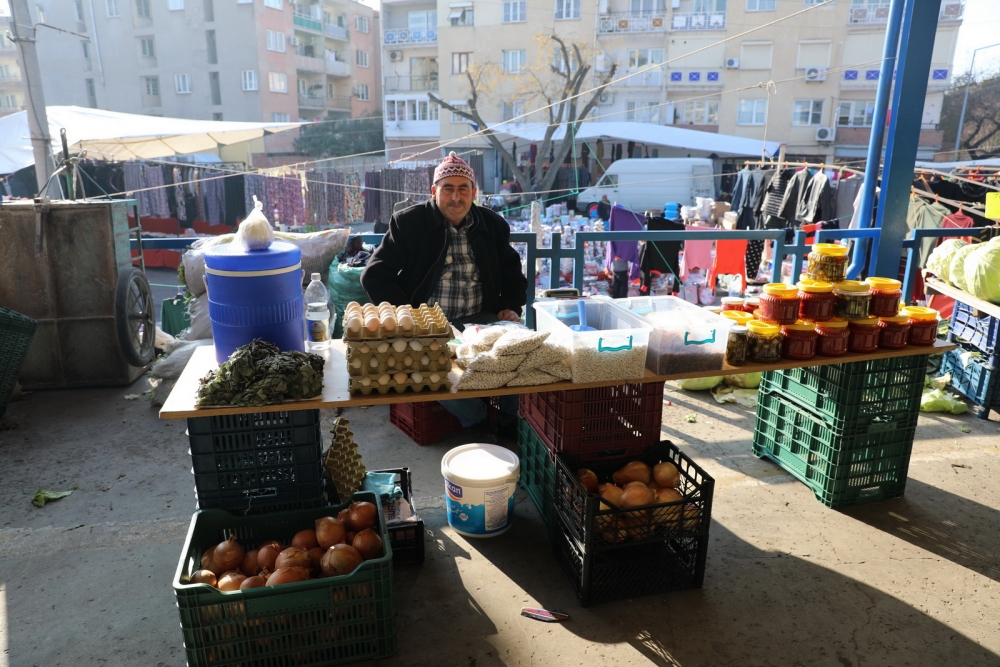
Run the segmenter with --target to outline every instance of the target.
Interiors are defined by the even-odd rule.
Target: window
[[[84,41],[85,42],[81,42],[81,43],[83,54],[84,59],[88,59],[90,58],[89,49],[89,43]]]
[[[411,31],[417,30],[422,31],[437,28],[437,11],[412,11],[408,13],[408,29]]]
[[[244,70],[242,73],[242,89],[245,91],[258,91],[258,79],[256,70]]]
[[[216,39],[216,30],[206,30],[207,60],[209,64],[217,64],[218,62]]]
[[[519,100],[512,101],[502,101],[501,106],[501,121],[511,121],[517,119],[524,114],[523,107],[523,101]]]
[[[283,0],[264,0],[264,6],[281,11],[283,8],[282,3],[283,5]]]
[[[553,55],[553,66],[559,73],[567,73],[567,65],[564,61],[562,51],[556,48]],[[570,70],[574,72],[578,69],[578,64],[575,59],[571,55]]]
[[[472,54],[467,52],[463,52],[461,53],[452,53],[452,74],[461,74],[467,71]]]
[[[805,126],[820,125],[822,122],[823,108],[824,105],[823,100],[795,100],[793,106],[792,125],[799,126]]]
[[[213,112],[212,116],[213,116],[212,120],[215,121],[223,121],[223,113],[221,112]]]
[[[96,91],[94,81],[91,77],[84,80],[87,94],[88,104],[89,108],[97,108],[97,104]]]
[[[804,5],[807,6],[818,4],[825,1],[826,0],[804,0]]]
[[[108,18],[120,17],[120,9],[118,0],[106,0],[106,10]]]
[[[439,116],[439,106],[424,100],[406,100],[407,120],[419,121],[438,120]]]
[[[395,122],[405,120],[405,102],[398,100],[386,100],[386,112],[385,117],[388,122]]]
[[[150,1],[148,0],[136,0],[136,15],[141,18],[151,19]]]
[[[360,101],[370,101],[370,89],[368,84],[359,84],[357,87],[357,96]]]
[[[191,87],[191,78],[189,74],[177,74],[175,77],[175,89],[177,94],[189,94],[192,92]]]
[[[739,102],[737,122],[738,125],[764,125],[765,123],[767,108],[767,99],[741,99]]]
[[[16,109],[20,107],[20,104],[17,95],[11,94],[9,95],[4,95],[0,96],[0,108],[9,109]]]
[[[267,50],[281,52],[285,52],[285,33],[269,30],[268,30],[266,32],[266,46]]]
[[[308,95],[308,82],[303,78],[297,78],[297,85],[298,95],[303,96],[303,97]]]
[[[369,52],[362,50],[356,50],[356,64],[360,67],[369,68]]]
[[[204,18],[206,22],[215,22],[214,11],[214,0],[203,0],[203,4]]]
[[[650,16],[657,13],[662,13],[666,11],[666,4],[665,0],[630,0],[630,7],[631,13],[643,16]]]
[[[772,42],[744,42],[741,47],[740,64],[740,69],[745,70],[767,70],[771,69],[772,54]]]
[[[76,19],[81,22],[85,20],[84,15],[84,11],[83,4],[82,0],[75,0],[74,4],[75,6]]]
[[[618,174],[604,174],[596,185],[597,187],[606,186],[618,186]]]
[[[682,122],[685,123],[703,125],[718,125],[719,101],[711,100],[694,100],[685,102],[682,115]]]
[[[168,11],[184,11],[184,0],[168,0]]]
[[[698,13],[726,12],[727,0],[693,0],[693,12]]]
[[[470,26],[474,25],[474,11],[472,3],[463,3],[461,4],[454,4],[450,5],[449,19],[451,26]]]
[[[271,92],[282,93],[288,93],[287,77],[286,73],[276,72],[269,72],[269,88]]]
[[[775,10],[776,0],[747,0],[747,6],[746,11],[750,12],[757,11],[771,11]]]
[[[146,96],[156,97],[160,95],[159,84],[159,78],[156,76],[143,77],[144,88]]]
[[[8,64],[0,65],[0,81],[14,81],[19,79],[19,74],[14,66]]]
[[[254,0],[236,0],[236,4],[252,4]]]
[[[290,116],[288,113],[284,113],[272,112],[272,122],[290,122]]]
[[[837,114],[837,125],[843,127],[871,127],[873,122],[875,102],[872,100],[864,101],[844,101],[839,104]]]
[[[526,4],[525,0],[514,0],[512,1],[507,1],[503,3],[503,23],[526,22]]]
[[[656,48],[654,49],[635,49],[629,50],[629,72],[634,72],[663,63],[664,49]]]
[[[556,0],[555,18],[558,20],[563,19],[580,19],[580,0]]]
[[[220,76],[219,72],[214,72],[209,72],[209,78],[211,97],[212,105],[221,105],[222,103],[221,95]]]
[[[800,42],[798,46],[798,53],[796,67],[799,69],[803,69],[815,67],[820,68],[828,68],[830,64],[831,41],[810,41],[808,42]]]
[[[466,123],[470,121],[454,112],[451,112],[451,123]],[[468,105],[463,101],[452,101],[450,105],[463,111],[468,111]]]
[[[142,56],[148,58],[155,58],[155,52],[154,37],[140,38],[140,44]]]
[[[370,31],[369,21],[367,17],[361,16],[356,16],[356,22],[355,28],[357,32],[365,33],[369,33]]]
[[[521,73],[525,67],[526,59],[526,51],[522,49],[518,50],[502,51],[502,68],[505,73],[514,74]]]

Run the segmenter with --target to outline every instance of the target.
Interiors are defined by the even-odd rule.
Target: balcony
[[[665,12],[619,12],[609,14],[599,17],[598,32],[602,34],[619,34],[653,32],[666,32]]]
[[[349,41],[349,32],[347,28],[337,25],[329,23],[325,23],[323,26],[323,31],[326,36],[331,38],[345,41]]]
[[[298,97],[298,104],[299,108],[314,109],[324,109],[326,106],[326,100],[325,96],[300,95]]]
[[[396,45],[436,45],[437,41],[437,32],[435,28],[424,30],[411,30],[405,29],[385,30],[383,34],[383,45],[390,48]]]
[[[295,59],[296,69],[300,71],[308,72],[325,73],[324,59],[318,58],[296,54]]]
[[[13,73],[9,75],[0,72],[0,83],[18,83],[22,81],[21,73]]]
[[[325,65],[325,70],[327,75],[337,77],[350,77],[350,67],[348,63],[327,57]]]
[[[889,15],[890,2],[879,2],[850,7],[848,20],[850,25],[878,25],[887,23]],[[943,22],[952,21],[961,21],[964,13],[964,1],[943,0],[939,11],[939,21]]]
[[[323,25],[321,21],[306,15],[302,15],[297,13],[293,17],[293,22],[295,27],[300,29],[312,31],[318,33],[323,33]]]
[[[670,31],[696,31],[725,30],[726,26],[726,14],[723,12],[692,12],[686,13],[674,12],[671,17]]]
[[[644,71],[628,78],[623,81],[624,85],[628,87],[661,87],[663,78],[662,71],[658,70],[654,70]]]
[[[332,97],[327,97],[325,106],[328,110],[341,111],[351,111],[352,99],[350,96],[334,96]]]
[[[434,75],[402,76],[389,76],[385,77],[385,92],[429,91],[438,91],[438,75]]]

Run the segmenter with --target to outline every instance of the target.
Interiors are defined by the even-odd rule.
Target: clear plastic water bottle
[[[322,350],[328,348],[331,338],[329,296],[326,286],[322,282],[320,273],[312,273],[310,282],[305,291],[304,297],[306,314],[306,346],[308,350]]]

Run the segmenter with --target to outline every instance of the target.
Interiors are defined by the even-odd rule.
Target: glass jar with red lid
[[[800,320],[793,324],[788,324],[781,327],[782,344],[781,355],[784,359],[797,360],[807,360],[816,355],[817,335],[814,323]]]
[[[869,317],[862,319],[850,320],[848,326],[850,334],[848,341],[848,348],[850,352],[866,353],[875,352],[878,348],[879,331],[878,318]]]
[[[800,303],[798,288],[780,283],[770,283],[765,285],[763,293],[760,297],[760,320],[780,325],[793,324],[799,319],[799,309]]]
[[[744,311],[744,299],[741,297],[723,297],[721,300],[722,311]]]
[[[937,341],[938,317],[938,311],[933,309],[919,306],[906,306],[898,314],[907,316],[910,327],[907,344],[927,346],[932,345]]]
[[[799,315],[800,319],[819,323],[830,319],[834,316],[834,309],[835,297],[833,293],[834,287],[832,283],[804,279],[798,283],[798,295],[800,299]]]
[[[899,280],[875,277],[870,277],[866,281],[871,291],[871,298],[869,304],[869,316],[884,318],[890,318],[898,315],[902,299],[901,283]]]
[[[760,298],[756,296],[751,297],[746,297],[744,301],[743,308],[744,311],[752,314],[756,310],[760,307]]]
[[[841,356],[847,352],[850,333],[847,320],[834,318],[823,322],[816,323],[817,343],[817,354],[821,356]]]
[[[908,315],[898,315],[893,317],[880,317],[878,322],[879,334],[878,347],[884,349],[901,349],[906,347],[910,328]]]

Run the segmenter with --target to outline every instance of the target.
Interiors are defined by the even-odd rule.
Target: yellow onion
[[[363,501],[359,501],[351,504],[349,513],[350,527],[353,531],[358,532],[370,527],[374,524],[377,518],[378,511],[375,505],[369,502]]]
[[[259,575],[255,575],[247,578],[240,584],[239,590],[245,590],[255,588],[264,587],[266,583],[265,579]]]
[[[257,560],[258,550],[254,549],[246,552],[239,568],[242,573],[248,577],[256,575],[260,570]]]
[[[615,483],[621,485],[625,484],[631,481],[640,481],[644,484],[648,484],[651,478],[651,473],[649,467],[644,463],[640,461],[631,461],[613,474],[612,478]]]
[[[661,503],[668,503],[683,500],[682,494],[675,489],[671,488],[666,488],[658,492],[656,502]]]
[[[653,469],[653,478],[660,487],[669,488],[675,488],[679,482],[680,474],[676,466],[671,462],[667,461],[655,465]]]
[[[196,570],[191,576],[190,579],[190,584],[207,584],[214,587],[217,585],[217,577],[215,573],[207,569]]]
[[[240,571],[233,570],[225,573],[219,578],[217,587],[221,591],[235,591],[240,589],[240,586],[247,577]]]
[[[324,517],[316,520],[316,535],[319,546],[325,550],[337,543],[342,543],[346,534],[346,528],[341,520],[331,517]]]
[[[339,544],[328,549],[321,560],[321,568],[324,576],[330,577],[350,574],[363,562],[363,558],[356,548],[347,544]]]
[[[623,487],[623,489],[627,489],[633,486],[641,486],[649,488],[649,485],[637,480],[626,483]]]
[[[587,493],[598,493],[599,482],[596,473],[589,469],[581,468],[576,473],[577,479],[581,485],[585,489]]]
[[[315,572],[319,572],[321,559],[325,552],[325,549],[317,546],[309,549],[307,553],[308,553],[310,560],[310,568]]]
[[[200,560],[201,569],[212,572],[216,577],[222,574],[224,570],[215,562],[214,557],[216,546],[211,546],[205,551],[204,551]]]
[[[221,568],[223,572],[236,569],[242,562],[244,555],[244,551],[242,547],[231,533],[230,538],[216,546],[213,558],[214,562]]]
[[[294,583],[307,580],[309,577],[309,570],[305,567],[289,567],[285,568],[280,568],[276,570],[267,578],[266,585],[267,587],[290,583]]]
[[[352,546],[358,551],[365,560],[376,558],[382,556],[382,538],[373,530],[369,528],[357,533],[352,542]]]
[[[617,507],[620,506],[621,498],[623,490],[613,484],[608,483],[599,485],[598,491],[601,498],[609,503],[609,504]]]
[[[685,504],[683,507],[683,519],[682,526],[683,530],[694,530],[700,522],[700,506],[689,504]]]
[[[638,507],[652,504],[656,501],[653,494],[645,484],[637,484],[637,485],[626,487],[623,491],[621,498],[621,507],[625,508]]]
[[[266,569],[272,571],[275,569],[275,562],[278,556],[284,548],[279,542],[273,540],[264,543],[259,547],[257,557],[257,564],[260,569]]]
[[[275,566],[278,570],[291,567],[302,567],[306,568],[310,567],[310,559],[307,551],[297,547],[289,547],[281,552],[278,556],[275,562]]]
[[[308,551],[308,549],[319,546],[315,530],[311,529],[308,529],[297,532],[290,542],[290,546],[299,548]]]

